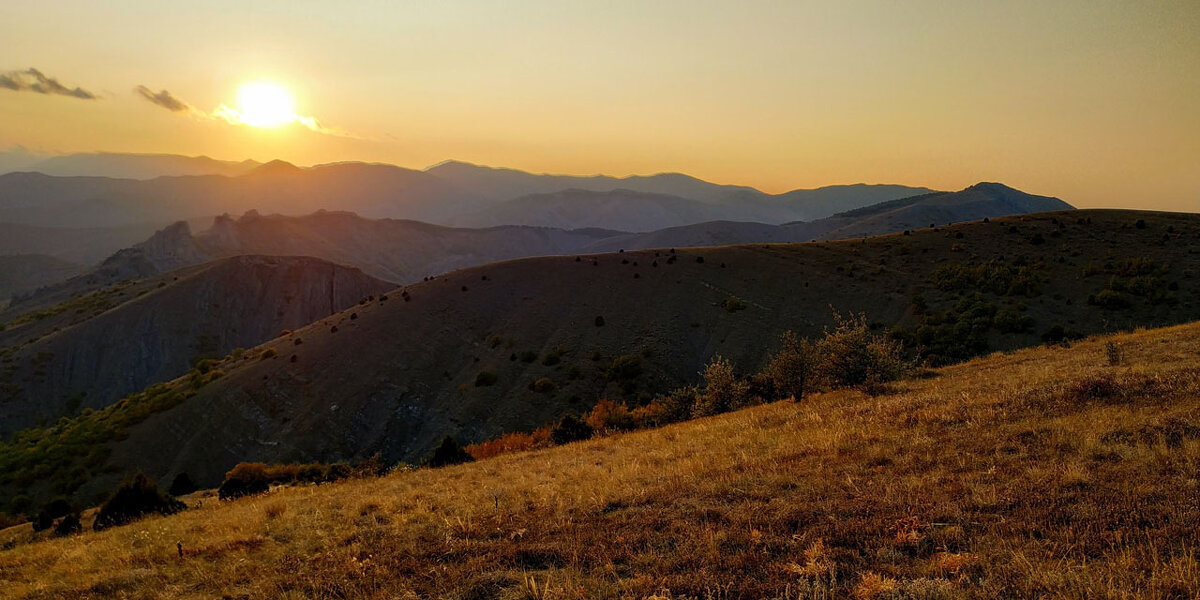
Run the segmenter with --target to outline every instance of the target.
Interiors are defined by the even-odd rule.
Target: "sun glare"
[[[292,98],[286,88],[277,84],[265,82],[252,82],[241,85],[237,94],[238,110],[241,122],[254,127],[273,128],[292,122],[297,119],[294,109]]]

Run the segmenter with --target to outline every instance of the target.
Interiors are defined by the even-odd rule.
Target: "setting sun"
[[[251,126],[269,128],[281,126],[296,120],[292,98],[287,89],[280,85],[266,82],[252,82],[241,85],[236,96],[241,122]]]

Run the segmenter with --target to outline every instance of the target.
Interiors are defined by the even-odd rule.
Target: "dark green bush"
[[[471,462],[473,459],[458,443],[452,436],[445,436],[440,444],[434,451],[424,462],[425,465],[433,468],[468,462]]]
[[[627,354],[615,358],[610,364],[607,370],[607,378],[611,381],[629,381],[635,379],[641,375],[642,371],[641,358],[635,354]]]
[[[551,431],[551,440],[556,444],[560,445],[577,441],[585,440],[591,438],[594,432],[593,428],[585,422],[571,415],[567,415],[562,418]]]
[[[493,386],[498,380],[498,376],[493,372],[484,370],[478,373],[473,384],[477,387]]]
[[[185,505],[159,489],[155,481],[141,473],[137,473],[132,477],[124,481],[101,507],[92,527],[97,531],[130,522],[148,514],[156,513],[165,515],[175,513],[185,509]]]
[[[78,514],[67,514],[57,525],[54,530],[54,535],[62,537],[82,532],[82,526]]]
[[[198,487],[191,479],[189,475],[185,472],[181,472],[174,477],[168,491],[173,496],[179,496],[189,494],[196,491]]]

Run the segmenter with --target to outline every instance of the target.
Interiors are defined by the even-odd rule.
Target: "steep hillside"
[[[169,223],[133,225],[109,228],[61,228],[43,227],[10,223],[0,223],[0,255],[39,254],[50,256],[81,265],[95,265],[119,250],[136,244],[144,240]]]
[[[26,293],[45,285],[66,279],[79,273],[86,268],[82,265],[68,262],[52,256],[37,254],[20,254],[16,255],[0,255],[0,305],[6,304],[13,295]]]
[[[223,357],[235,348],[254,346],[277,335],[284,329],[299,327],[353,305],[361,299],[387,290],[395,286],[353,269],[310,258],[243,256],[208,263],[146,280],[117,285],[8,322],[0,333],[3,367],[0,371],[0,435],[77,412],[80,408],[99,408],[152,383],[172,379],[186,373],[199,359]]]
[[[1200,591],[1196,465],[1200,458],[1200,325],[1191,325],[998,355],[937,371],[872,398],[850,390],[756,407],[711,418],[441,469],[406,472],[321,486],[279,487],[262,496],[221,503],[209,491],[186,498],[190,510],[100,532],[34,540],[28,524],[0,532],[0,587],[9,597],[468,598],[1134,598],[1154,600],[1195,597]],[[1107,342],[1120,351],[1119,363],[1111,366]]]
[[[768,349],[786,328],[811,336],[831,322],[831,310],[865,312],[875,324],[925,349],[927,359],[944,363],[982,353],[1109,330],[1200,319],[1200,256],[1193,252],[1200,228],[1199,216],[1118,211],[1083,211],[1039,214],[841,242],[664,250],[518,260],[459,271],[417,284],[317,322],[221,366],[226,375],[181,404],[130,429],[129,437],[115,446],[107,469],[118,474],[137,467],[162,478],[184,470],[210,484],[236,461],[332,460],[381,453],[387,461],[419,460],[447,433],[472,442],[506,431],[528,429],[591,406],[599,397],[636,401],[694,380],[697,372],[716,353],[729,358],[742,373],[759,368]]]

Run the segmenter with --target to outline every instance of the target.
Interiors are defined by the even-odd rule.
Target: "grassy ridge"
[[[268,495],[224,504],[206,497],[190,500],[195,509],[98,533],[29,543],[29,530],[15,527],[0,535],[0,593],[13,597],[351,597],[566,598],[599,597],[957,598],[961,597],[1178,598],[1200,594],[1196,525],[1200,520],[1200,368],[1200,323],[1116,337],[1123,357],[1115,367],[1101,339],[994,356],[939,370],[933,378],[901,383],[888,395],[872,397],[856,392],[823,393],[798,404],[777,403],[657,429],[449,467],[331,485],[278,488]]]

